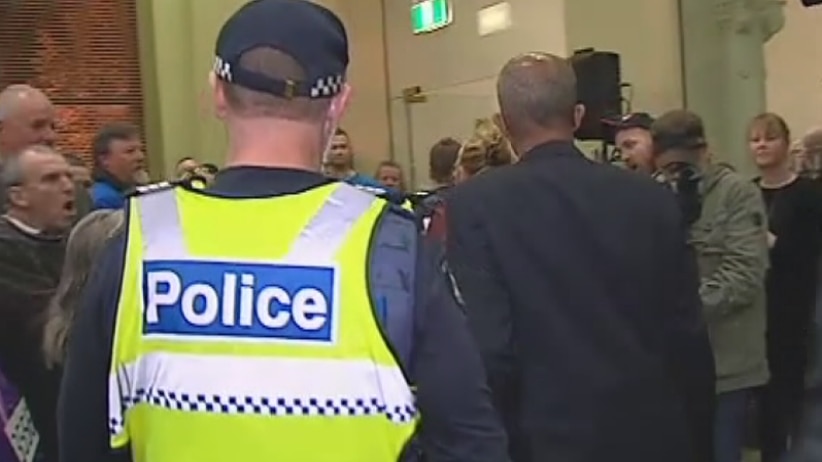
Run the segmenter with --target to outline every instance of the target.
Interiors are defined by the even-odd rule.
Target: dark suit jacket
[[[448,259],[466,304],[466,309],[487,368],[496,403],[509,429],[515,461],[612,462],[692,462],[709,453],[714,385],[713,361],[700,307],[694,259],[686,244],[685,231],[672,194],[648,178],[587,160],[571,143],[557,142],[542,145],[525,154],[518,164],[484,173],[453,189],[448,196]]]

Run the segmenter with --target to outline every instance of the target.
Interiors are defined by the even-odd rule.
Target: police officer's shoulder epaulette
[[[195,174],[191,176],[187,179],[180,182],[179,185],[186,189],[200,191],[206,189],[208,186],[208,181],[204,177]]]
[[[129,197],[136,197],[158,192],[166,190],[175,188],[177,184],[166,181],[161,182],[138,186],[131,191],[126,195]]]
[[[394,205],[398,205],[402,206],[406,201],[405,195],[396,192],[388,191],[384,190],[375,194],[378,198],[382,199]]]
[[[386,194],[386,189],[382,188],[358,184],[353,186],[357,188],[358,189],[375,195],[380,196],[383,194]]]
[[[413,210],[402,203],[399,204],[392,201],[388,201],[387,212],[397,215],[410,220],[414,221],[416,220],[416,216]]]

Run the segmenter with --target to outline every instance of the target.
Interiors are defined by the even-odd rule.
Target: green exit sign
[[[444,27],[450,24],[453,19],[452,9],[449,0],[422,0],[412,5],[411,12],[412,32],[415,34],[427,33]]]

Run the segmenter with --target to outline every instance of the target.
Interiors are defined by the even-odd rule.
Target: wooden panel
[[[0,88],[15,83],[28,83],[44,90],[58,108],[59,147],[65,152],[76,153],[90,160],[91,139],[100,126],[109,122],[120,121],[142,125],[142,105],[135,0],[0,0]]]

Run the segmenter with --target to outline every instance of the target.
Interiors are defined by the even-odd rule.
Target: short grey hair
[[[803,137],[801,141],[803,148],[811,155],[822,155],[822,128],[814,128],[806,133]]]
[[[30,153],[39,154],[53,154],[57,155],[56,151],[52,148],[44,145],[34,145],[26,148],[5,158],[0,169],[0,187],[4,193],[10,188],[21,185],[25,179],[25,173],[23,167],[23,161],[26,155]]]
[[[498,78],[497,86],[499,105],[508,130],[517,133],[527,124],[545,127],[557,119],[572,121],[577,101],[577,80],[573,68],[568,60],[555,55],[539,52],[532,52],[515,57],[504,66]]]

